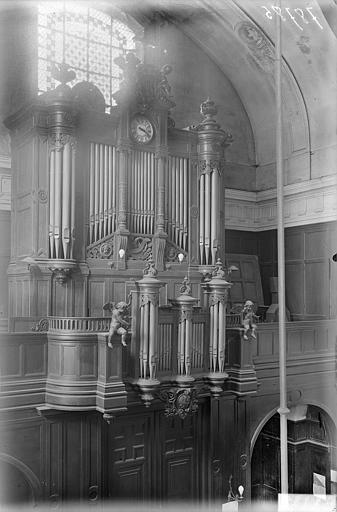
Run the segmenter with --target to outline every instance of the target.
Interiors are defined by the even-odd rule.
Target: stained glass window
[[[135,33],[119,19],[80,3],[58,2],[45,2],[38,5],[38,87],[39,93],[55,88],[58,84],[52,76],[51,71],[54,64],[67,63],[76,73],[76,78],[69,84],[72,86],[81,81],[85,80],[94,83],[100,90],[104,96],[107,110],[116,103],[111,95],[118,90],[121,79],[121,71],[114,63],[114,58],[129,51],[136,51],[136,45],[134,39]]]

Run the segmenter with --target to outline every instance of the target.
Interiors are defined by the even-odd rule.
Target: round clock
[[[139,143],[149,143],[153,139],[154,133],[154,129],[152,124],[146,116],[139,114],[133,117],[131,121],[131,135],[134,140]]]

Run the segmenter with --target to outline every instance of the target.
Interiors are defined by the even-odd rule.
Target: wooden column
[[[163,284],[156,277],[158,273],[153,260],[150,260],[143,272],[144,276],[143,279],[137,282],[140,291],[139,314],[140,327],[139,331],[140,335],[139,346],[139,371],[140,377],[136,383],[140,391],[141,397],[147,408],[153,399],[153,392],[160,382],[156,379],[157,367],[158,324],[159,290]]]
[[[215,265],[217,257],[224,257],[224,227],[223,223],[224,213],[224,195],[223,181],[224,159],[224,148],[229,145],[232,141],[231,135],[222,130],[214,118],[217,112],[217,108],[212,100],[208,99],[201,104],[200,110],[205,119],[197,126],[198,140],[199,197],[199,261],[201,265]]]

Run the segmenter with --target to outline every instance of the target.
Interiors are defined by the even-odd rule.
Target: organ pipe
[[[49,214],[49,236],[50,258],[54,258],[55,254],[54,253],[54,237],[55,215],[55,150],[50,150],[50,176],[49,191],[50,201],[49,205],[50,209]]]
[[[90,143],[89,172],[89,181],[90,185],[89,196],[89,243],[96,242],[101,238],[110,234],[115,230],[116,224],[116,151],[115,147],[109,145],[94,143]]]
[[[59,133],[52,133],[49,137],[49,198],[49,254],[51,259],[71,259],[73,256],[73,240],[75,229],[75,141],[72,136]]]
[[[63,152],[63,163],[62,198],[62,234],[63,254],[65,259],[69,258],[70,230],[70,214],[71,182],[71,167],[72,163],[71,152],[71,147],[69,142],[67,142],[64,147]]]

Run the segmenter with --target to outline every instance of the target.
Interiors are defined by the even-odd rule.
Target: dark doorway
[[[288,457],[289,479],[289,493],[304,494],[310,494],[317,492],[329,494],[335,492],[335,488],[336,432],[335,427],[330,417],[321,409],[315,406],[301,407],[301,415],[291,414],[292,420],[288,420]],[[252,500],[272,501],[277,500],[277,496],[280,491],[280,436],[279,415],[275,414],[265,425],[259,435],[253,451],[251,467],[252,475]]]

